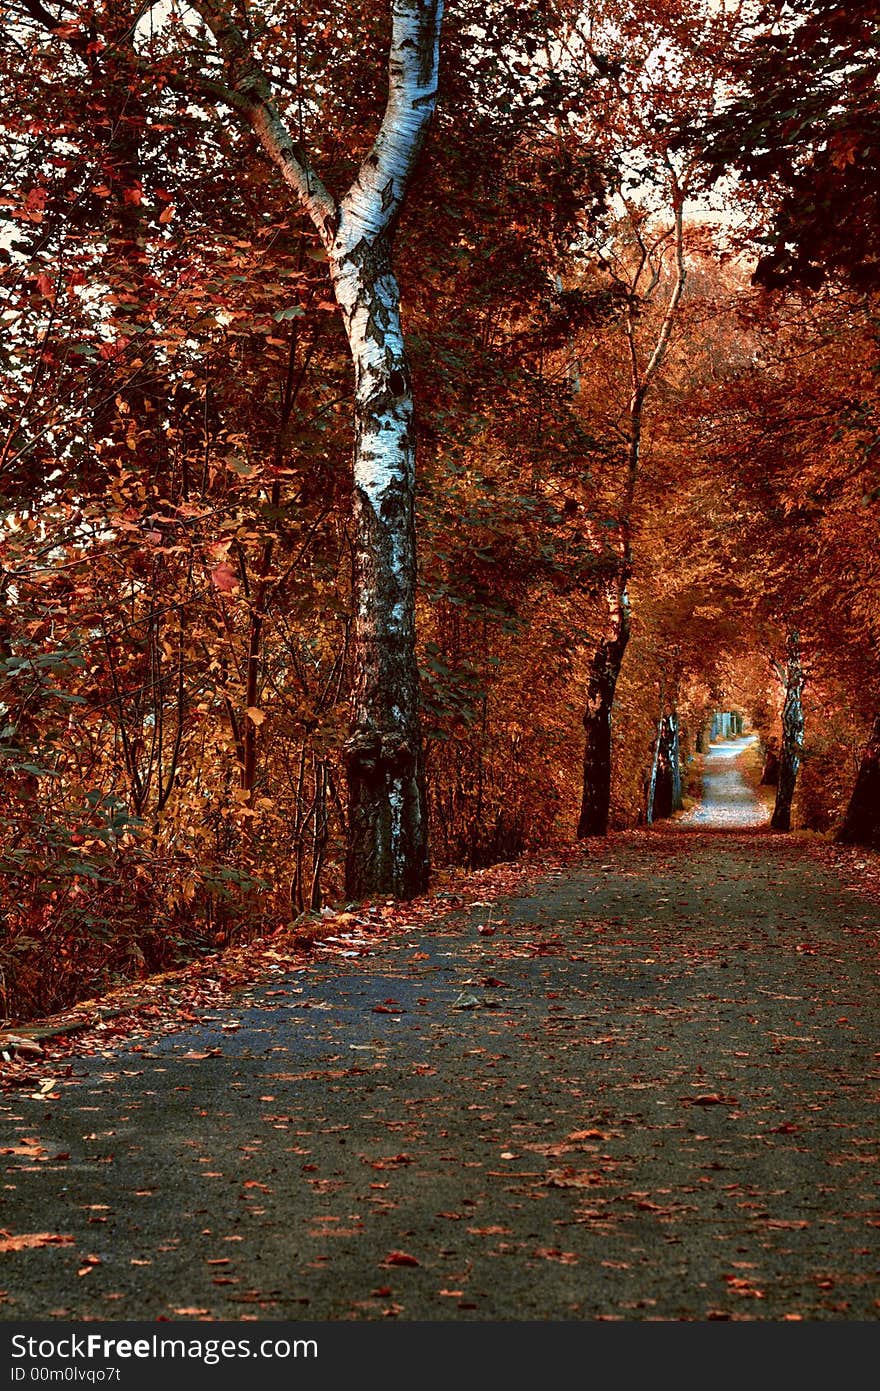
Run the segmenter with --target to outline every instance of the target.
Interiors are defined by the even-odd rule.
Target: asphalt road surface
[[[447,905],[435,924],[379,944],[362,928],[318,951],[312,964],[243,993],[172,1034],[132,1037],[75,1060],[71,1075],[2,1100],[1,1316],[7,1319],[686,1319],[875,1319],[880,1298],[880,1215],[876,1190],[878,1069],[877,908],[804,842],[758,833],[720,835],[672,830],[624,834],[589,846],[581,864],[549,876],[518,900]]]

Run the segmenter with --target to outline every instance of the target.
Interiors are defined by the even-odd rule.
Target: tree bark
[[[777,786],[779,775],[779,757],[775,747],[768,746],[765,752],[760,783],[767,786]]]
[[[794,632],[789,635],[787,646],[787,661],[785,671],[785,695],[782,716],[782,734],[776,800],[770,826],[772,830],[787,832],[791,827],[791,809],[803,748],[804,720],[802,698],[805,676],[801,660],[798,634]]]
[[[349,799],[346,892],[353,899],[389,894],[408,899],[426,888],[428,875],[427,821],[419,711],[419,686],[415,647],[415,454],[412,392],[401,327],[399,289],[392,268],[390,235],[436,103],[443,0],[392,0],[387,104],[377,137],[345,195],[338,202],[324,185],[276,108],[270,82],[221,0],[193,0],[224,56],[228,86],[208,78],[185,78],[191,91],[225,103],[245,118],[300,205],[309,213],[325,250],[355,369],[354,532],[353,603],[355,614],[354,671],[351,727],[345,750]]]
[[[612,764],[612,714],[615,690],[630,633],[630,614],[626,581],[614,582],[607,594],[609,614],[608,628],[592,659],[588,688],[587,703],[583,721],[586,736],[584,757],[582,802],[577,831],[578,839],[607,834],[610,805]]]
[[[354,640],[355,662],[351,730],[345,749],[349,804],[349,839],[346,863],[346,892],[354,899],[388,892],[405,899],[422,891],[428,879],[427,830],[419,708],[419,683],[415,652],[415,449],[413,400],[400,320],[399,291],[392,270],[388,240],[383,235],[370,242],[360,241],[333,264],[334,287],[344,318],[356,372],[356,423],[354,469]]]
[[[658,721],[653,750],[652,763],[648,781],[645,818],[646,824],[651,825],[655,818],[655,804],[658,775],[664,738],[665,724],[665,715],[662,709],[662,698],[661,701],[661,711]]]
[[[681,781],[677,763],[678,749],[677,716],[673,713],[663,716],[659,720],[648,790],[646,813],[647,825],[662,819],[668,819],[681,805]]]
[[[669,718],[669,745],[670,789],[671,795],[670,814],[680,811],[683,806],[681,758],[681,728],[677,710],[673,710]]]
[[[843,823],[836,837],[839,843],[860,845],[874,849],[880,849],[880,711],[875,716],[868,742],[863,753],[856,781]]]

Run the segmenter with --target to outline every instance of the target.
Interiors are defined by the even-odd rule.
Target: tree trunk
[[[671,717],[667,717],[660,746],[660,754],[655,787],[653,817],[654,821],[671,818],[673,807],[673,781],[671,755],[672,741]]]
[[[345,748],[349,801],[349,836],[346,864],[346,894],[355,899],[386,893],[408,899],[426,888],[428,870],[427,829],[419,707],[419,681],[415,650],[415,448],[412,391],[401,326],[398,287],[393,272],[387,238],[381,235],[370,243],[362,238],[332,265],[334,287],[343,315],[356,373],[354,481],[354,677],[351,730]]]
[[[659,722],[648,792],[646,817],[647,825],[662,819],[668,819],[677,808],[675,804],[677,746],[677,717],[673,714],[661,717]],[[680,808],[681,785],[679,772],[677,782]]]
[[[765,752],[760,781],[761,785],[772,786],[778,786],[779,770],[779,757],[775,748],[769,744]]]
[[[194,0],[194,6],[213,34],[224,61],[224,84],[212,76],[187,75],[179,80],[187,90],[224,103],[244,117],[313,224],[325,251],[355,368],[354,539],[353,589],[355,626],[352,720],[345,756],[349,796],[346,892],[352,899],[382,895],[410,898],[428,884],[427,812],[423,778],[415,636],[414,434],[412,388],[401,332],[399,290],[391,265],[390,239],[436,103],[443,0],[392,0],[387,102],[379,131],[346,193],[338,200],[326,187],[274,102],[271,83],[223,0]]]
[[[652,762],[647,791],[645,820],[648,825],[652,825],[655,818],[654,812],[658,774],[664,737],[665,719],[661,705],[661,713],[659,717],[654,743]]]
[[[670,814],[680,811],[683,805],[681,766],[681,734],[680,723],[677,711],[674,710],[669,718],[669,754],[671,797]]]
[[[842,826],[837,836],[838,843],[855,844],[880,850],[880,712],[874,718],[871,733],[863,754],[856,781]]]
[[[611,791],[612,757],[611,722],[615,690],[630,633],[629,603],[625,581],[615,583],[608,593],[609,621],[608,630],[596,650],[591,665],[586,708],[583,721],[586,736],[583,769],[582,805],[577,830],[578,839],[607,834]]]
[[[791,809],[803,748],[804,718],[802,704],[802,695],[805,678],[800,656],[798,633],[791,633],[789,637],[787,647],[787,662],[785,672],[785,695],[782,716],[782,741],[780,754],[776,801],[770,824],[772,830],[788,832],[791,827]]]

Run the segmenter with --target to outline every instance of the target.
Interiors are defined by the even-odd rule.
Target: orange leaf
[[[18,1250],[36,1248],[52,1245],[62,1245],[73,1244],[75,1238],[71,1235],[46,1232],[40,1233],[22,1234],[17,1237],[4,1230],[0,1230],[0,1252],[6,1252]]]

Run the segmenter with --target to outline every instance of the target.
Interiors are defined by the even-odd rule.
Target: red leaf
[[[412,1267],[416,1267],[420,1265],[420,1261],[413,1256],[403,1251],[394,1250],[389,1253],[381,1264],[385,1266]]]
[[[228,563],[224,561],[218,564],[211,572],[211,579],[215,587],[222,592],[233,592],[238,586],[238,580],[234,572]]]

